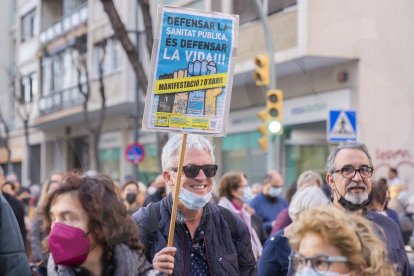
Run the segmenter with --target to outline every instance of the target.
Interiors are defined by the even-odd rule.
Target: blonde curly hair
[[[353,214],[344,212],[333,206],[322,206],[315,207],[303,212],[299,215],[298,220],[293,224],[289,236],[289,241],[292,249],[298,252],[301,242],[305,234],[309,232],[315,232],[321,235],[325,241],[339,249],[342,255],[348,259],[347,264],[350,270],[359,272],[364,276],[369,276],[373,275],[382,276],[392,276],[396,275],[395,268],[388,263],[387,252],[383,242],[378,237],[376,231],[374,231],[374,227],[381,231],[378,227],[363,217]]]

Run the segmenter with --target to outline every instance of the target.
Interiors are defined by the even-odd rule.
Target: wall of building
[[[359,93],[357,98],[358,124],[360,131],[359,140],[367,144],[372,155],[376,169],[374,178],[387,177],[388,166],[397,167],[404,182],[408,183],[410,190],[414,192],[414,133],[413,129],[414,115],[413,111],[414,101],[414,79],[412,75],[414,68],[414,38],[411,33],[414,28],[414,2],[409,0],[396,2],[382,1],[339,1],[317,0],[308,2],[308,50],[311,55],[350,57],[359,59],[358,78]]]

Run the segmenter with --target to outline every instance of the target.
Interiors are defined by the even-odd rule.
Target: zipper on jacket
[[[207,262],[209,267],[210,275],[213,276],[211,267],[208,255],[208,251],[206,239],[204,237],[203,239],[206,251]]]
[[[184,255],[183,253],[184,269],[184,274],[183,276],[187,275],[186,274],[186,257],[187,259],[186,251],[186,247],[185,236],[183,231],[183,227],[181,225],[180,227],[182,235],[183,245],[183,249]]]

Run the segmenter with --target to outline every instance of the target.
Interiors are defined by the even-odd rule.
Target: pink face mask
[[[76,266],[80,265],[86,261],[90,248],[90,241],[88,235],[83,231],[77,228],[60,223],[55,223],[49,235],[49,248],[54,260],[55,264],[65,266]]]

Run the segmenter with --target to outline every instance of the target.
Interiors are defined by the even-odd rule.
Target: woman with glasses
[[[259,237],[253,225],[252,215],[254,215],[254,210],[247,205],[253,196],[251,189],[248,185],[247,181],[247,177],[245,173],[241,172],[228,172],[220,178],[219,187],[219,192],[220,200],[218,204],[228,209],[241,218],[248,226],[251,238],[252,248],[256,261],[258,260],[261,254],[262,250],[262,245]]]
[[[289,245],[289,241],[287,237],[290,233],[290,229],[292,228],[292,224],[291,224],[270,237],[264,246],[262,254],[258,264],[258,272],[259,276],[271,276],[276,275],[283,276],[288,274],[289,260],[288,258],[292,251]],[[329,201],[322,190],[318,187],[306,187],[298,190],[293,197],[289,209],[289,216],[295,221],[298,217],[300,213],[313,207],[329,204]]]
[[[333,206],[322,206],[309,209],[301,214],[298,220],[293,224],[289,234],[291,247],[296,253],[289,257],[291,266],[296,271],[295,275],[312,276],[322,275],[329,276],[369,276],[373,275],[382,276],[396,276],[394,268],[387,262],[387,253],[383,243],[377,236],[372,224],[366,219],[360,216],[348,213],[345,213]]]

